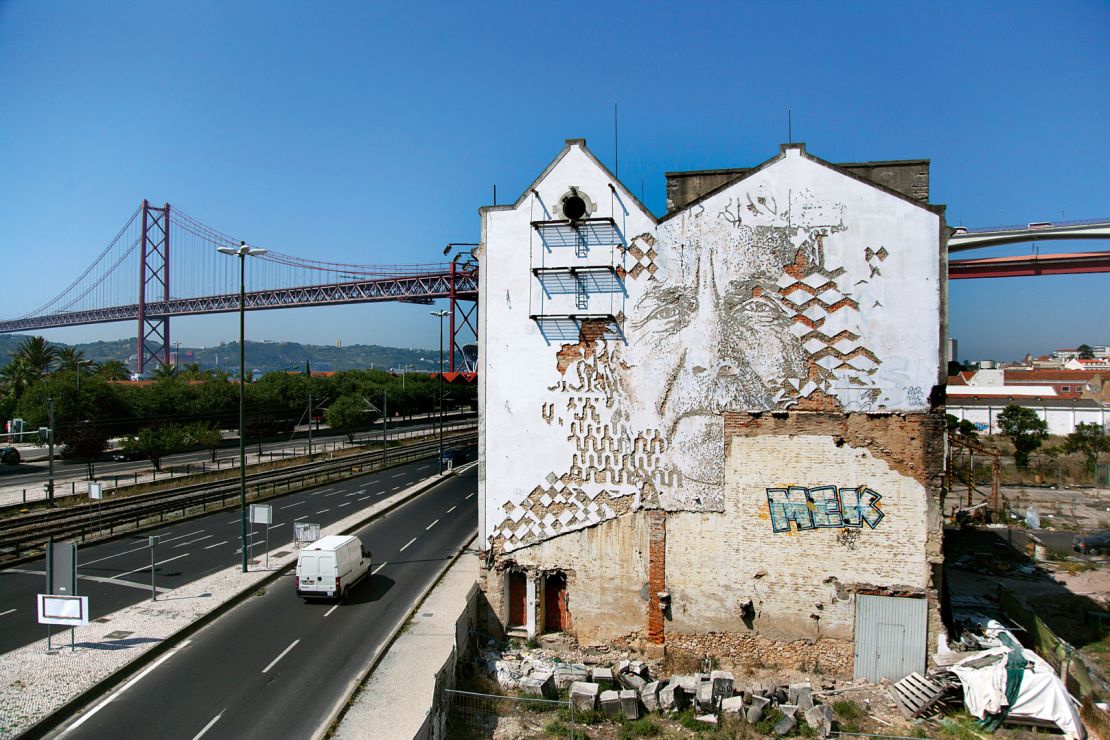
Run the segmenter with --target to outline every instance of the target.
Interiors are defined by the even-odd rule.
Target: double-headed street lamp
[[[443,318],[449,315],[448,310],[439,310],[441,311],[430,312],[432,316],[439,318],[439,380],[438,384],[439,394],[439,463],[439,471],[442,475],[444,466],[443,457],[443,345]]]
[[[245,339],[245,260],[246,256],[263,256],[267,250],[259,248],[251,248],[241,240],[239,248],[227,247],[217,247],[218,251],[224,254],[238,256],[240,260],[239,327],[239,357],[240,361],[239,384],[239,436],[240,440],[239,451],[240,480],[241,530],[242,558],[242,570],[245,574],[248,569],[246,491],[245,460],[245,391],[244,387],[245,365],[244,343]]]

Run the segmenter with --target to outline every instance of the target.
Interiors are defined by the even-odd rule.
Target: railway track
[[[171,520],[177,520],[239,505],[239,478],[188,484],[158,491],[22,514],[0,519],[0,563],[8,563],[39,555],[50,540],[73,540],[81,542],[107,539],[125,532],[133,532]],[[248,474],[246,484],[247,502],[256,502],[327,482],[353,477],[434,455],[439,450],[439,441],[432,441],[390,450],[386,459],[384,451],[373,451],[271,471]],[[477,442],[476,431],[447,436],[443,441],[455,447],[471,445]]]

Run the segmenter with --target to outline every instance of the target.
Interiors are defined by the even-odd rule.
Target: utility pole
[[[47,491],[48,505],[54,507],[54,493],[55,489],[54,470],[54,438],[55,414],[53,398],[48,398],[48,417],[49,429],[48,434],[49,452],[48,475]]]
[[[388,437],[388,396],[387,391],[383,389],[383,456],[383,466],[385,465],[387,457]]]
[[[312,438],[313,412],[312,395],[309,391],[308,398],[308,455],[312,456]]]

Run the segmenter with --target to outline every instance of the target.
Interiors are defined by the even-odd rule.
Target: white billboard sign
[[[250,507],[250,519],[252,524],[272,524],[272,509],[271,505],[265,504],[252,504]]]
[[[88,496],[90,500],[101,499],[103,498],[103,491],[101,482],[91,481],[88,484]]]
[[[320,524],[316,523],[302,522],[293,522],[294,532],[294,542],[305,542],[309,543],[314,542],[320,538]]]
[[[88,601],[88,596],[63,596],[43,594],[37,594],[38,622],[42,624],[57,624],[70,626],[85,625],[89,624]]]

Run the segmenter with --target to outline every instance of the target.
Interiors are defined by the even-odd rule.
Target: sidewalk
[[[6,677],[0,688],[0,739],[14,738],[55,712],[75,709],[91,698],[84,694],[97,690],[98,686],[119,671],[150,660],[177,642],[176,638],[215,618],[254,592],[260,585],[280,577],[282,570],[296,561],[297,554],[295,549],[282,557],[270,556],[270,569],[262,569],[260,564],[244,575],[236,565],[161,595],[157,602],[140,602],[76,629],[76,650],[70,651],[68,632],[56,632],[50,653],[44,639],[0,656],[0,674]],[[440,480],[440,476],[433,476],[372,506],[324,528],[320,536],[346,532],[426,490]]]
[[[468,604],[468,597],[478,578],[480,561],[477,554],[467,550],[446,573],[428,596],[413,610],[412,617],[399,623],[400,634],[354,697],[333,736],[339,740],[359,740],[372,737],[387,740],[411,740],[422,731],[435,700],[437,674],[451,656],[456,643],[458,623]]]

